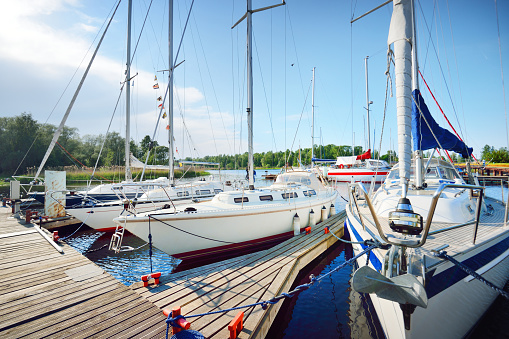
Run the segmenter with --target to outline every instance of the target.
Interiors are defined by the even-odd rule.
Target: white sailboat
[[[328,185],[322,176],[320,180],[314,172],[296,170],[278,175],[274,184],[266,188],[254,189],[253,166],[253,111],[251,51],[251,17],[253,12],[250,0],[247,0],[247,14],[243,17],[247,18],[247,62],[248,96],[249,166],[249,189],[241,191],[223,192],[214,197],[212,201],[189,205],[181,205],[155,211],[126,216],[122,215],[114,219],[115,223],[146,241],[151,238],[155,246],[167,253],[181,259],[192,261],[196,266],[213,257],[216,261],[235,252],[237,256],[245,251],[270,245],[292,236],[295,230],[298,234],[301,228],[314,224],[319,221],[321,213],[328,216],[338,192]]]
[[[509,275],[509,229],[507,225],[507,204],[483,197],[483,186],[465,184],[451,164],[434,159],[423,165],[422,151],[434,147],[450,149],[467,157],[472,153],[460,140],[454,140],[455,147],[441,147],[447,143],[438,133],[437,124],[433,121],[418,90],[413,4],[411,0],[394,0],[388,44],[394,46],[398,124],[399,164],[394,167],[380,189],[371,198],[362,184],[352,184],[347,212],[347,228],[352,240],[358,243],[352,246],[356,255],[374,245],[367,260],[363,255],[356,261],[360,267],[353,276],[352,285],[356,291],[369,294],[386,337],[391,338],[461,338],[468,334],[504,287]],[[414,155],[412,160],[411,134],[414,134]],[[417,138],[415,132],[422,132]]]
[[[128,53],[126,99],[126,156],[126,173],[126,180],[119,184],[109,184],[97,186],[91,190],[88,196],[95,194],[109,194],[115,197],[112,201],[100,202],[91,200],[84,204],[77,204],[66,209],[67,213],[82,221],[92,228],[99,231],[114,231],[116,227],[113,219],[126,211],[126,200],[131,202],[131,213],[139,213],[161,208],[170,203],[170,199],[173,204],[191,203],[204,200],[209,200],[218,193],[231,188],[217,181],[207,181],[203,179],[195,182],[176,185],[174,177],[173,128],[169,128],[168,132],[169,148],[169,166],[167,167],[169,174],[168,178],[161,177],[154,180],[144,180],[134,184],[131,177],[131,161],[136,162],[137,167],[143,166],[143,175],[146,168],[151,166],[140,162],[130,154],[129,142],[130,138],[129,118],[130,88],[129,84],[130,74],[130,23],[132,0],[129,0],[128,38],[127,49]],[[169,2],[169,75],[168,94],[169,126],[173,126],[173,72],[174,68],[173,53],[173,0]],[[164,193],[161,188],[165,188]]]

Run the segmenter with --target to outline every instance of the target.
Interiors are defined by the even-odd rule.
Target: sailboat
[[[353,246],[355,254],[368,253],[357,260],[358,268],[352,277],[352,286],[357,292],[369,293],[386,338],[461,338],[468,334],[504,287],[509,275],[509,229],[507,225],[507,205],[484,196],[484,188],[476,184],[466,184],[451,163],[436,159],[423,160],[422,151],[436,147],[455,151],[467,159],[473,151],[450,132],[439,127],[430,115],[418,88],[418,74],[413,4],[411,0],[394,0],[388,45],[393,45],[395,66],[398,125],[399,162],[390,172],[382,187],[371,197],[361,183],[350,185],[346,225],[351,238],[356,242]],[[414,152],[412,157],[412,135]]]
[[[95,187],[92,192],[99,190],[108,191],[115,196],[115,200],[102,202],[89,201],[88,203],[75,205],[66,209],[67,213],[82,221],[92,228],[99,231],[114,231],[116,227],[113,219],[123,213],[140,213],[162,208],[166,205],[187,203],[191,204],[205,200],[209,200],[218,193],[232,188],[218,181],[207,180],[203,179],[193,182],[181,184],[175,184],[174,174],[173,135],[173,128],[168,128],[169,150],[169,178],[162,177],[154,180],[146,180],[135,183],[131,180],[130,163],[134,162],[137,167],[143,166],[143,172],[152,165],[143,164],[130,153],[129,145],[126,141],[126,154],[130,154],[126,159],[126,180],[120,184],[111,184]],[[169,77],[168,92],[169,126],[173,126],[173,73],[174,69],[173,54],[173,23],[172,16],[174,1],[170,0],[169,9],[170,18],[169,23]],[[127,110],[129,106],[129,91],[126,92]],[[130,38],[128,38],[128,60],[130,60],[129,45]],[[130,212],[126,212],[129,202],[131,207]],[[130,135],[128,127],[125,135]],[[129,9],[133,5],[129,0]],[[128,80],[130,64],[128,64]],[[130,36],[130,29],[128,28],[128,36]],[[130,18],[131,10],[128,11]]]
[[[247,19],[247,33],[248,133],[249,162],[248,169],[249,186],[248,190],[221,192],[209,202],[202,202],[198,204],[173,206],[159,210],[133,215],[121,215],[113,220],[118,225],[146,241],[152,241],[157,248],[173,256],[196,265],[257,249],[265,248],[301,232],[301,228],[315,224],[328,216],[338,195],[337,191],[328,185],[325,178],[317,176],[315,172],[296,170],[279,174],[274,184],[265,188],[254,188],[253,163],[253,96],[251,38],[252,13],[263,9],[252,11],[251,0],[247,0],[247,13],[243,16]]]

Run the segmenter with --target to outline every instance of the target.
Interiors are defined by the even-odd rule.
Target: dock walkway
[[[97,338],[126,337],[165,337],[165,317],[159,309],[124,285],[66,244],[59,246],[64,253],[59,252],[32,225],[11,216],[11,208],[0,207],[0,337],[5,338],[29,337],[33,338],[48,337]]]
[[[289,291],[300,270],[337,241],[331,234],[324,234],[324,227],[329,226],[331,231],[339,237],[343,235],[343,222],[346,214],[342,212],[317,225],[310,234],[294,237],[270,249],[186,271],[180,272],[161,278],[159,285],[144,287],[139,283],[131,284],[132,289],[161,309],[171,309],[180,305],[183,316],[204,313],[260,302]],[[263,310],[261,306],[244,309],[244,328],[238,338],[264,338],[282,303],[281,301]],[[227,326],[239,311],[227,312],[188,319],[191,323],[191,329],[199,331],[207,338],[227,338],[229,334]]]

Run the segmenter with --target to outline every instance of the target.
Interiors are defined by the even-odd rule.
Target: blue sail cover
[[[425,150],[437,148],[441,148],[461,154],[462,158],[467,158],[472,154],[473,148],[468,148],[468,146],[457,137],[449,131],[439,126],[431,115],[427,106],[419,90],[414,90],[413,95],[414,99],[412,103],[412,127],[413,145],[414,151],[419,150]],[[416,107],[416,103],[418,103],[420,110]],[[435,140],[435,136],[439,141]],[[431,127],[431,132],[428,125]]]

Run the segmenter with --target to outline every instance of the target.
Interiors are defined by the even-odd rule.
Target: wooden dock
[[[159,309],[124,285],[66,244],[58,246],[64,253],[59,252],[38,232],[33,224],[11,217],[11,208],[0,206],[0,338],[16,338],[28,336],[33,338],[48,337],[59,338],[66,337],[79,338],[92,337],[99,338],[122,337],[165,337],[165,318]]]
[[[343,222],[346,214],[342,212],[315,226],[311,234],[294,237],[270,249],[198,268],[169,275],[161,278],[160,285],[143,287],[141,283],[132,284],[131,288],[141,296],[162,309],[180,306],[184,316],[226,309],[267,300],[282,293],[290,290],[299,271],[338,240],[330,234],[324,234],[324,227],[329,226],[331,231],[339,237],[343,236]],[[238,338],[264,338],[282,304],[281,301],[264,310],[259,306],[244,309],[244,328]],[[207,338],[226,338],[229,334],[227,326],[239,311],[227,312],[188,319],[192,329],[200,332]]]

